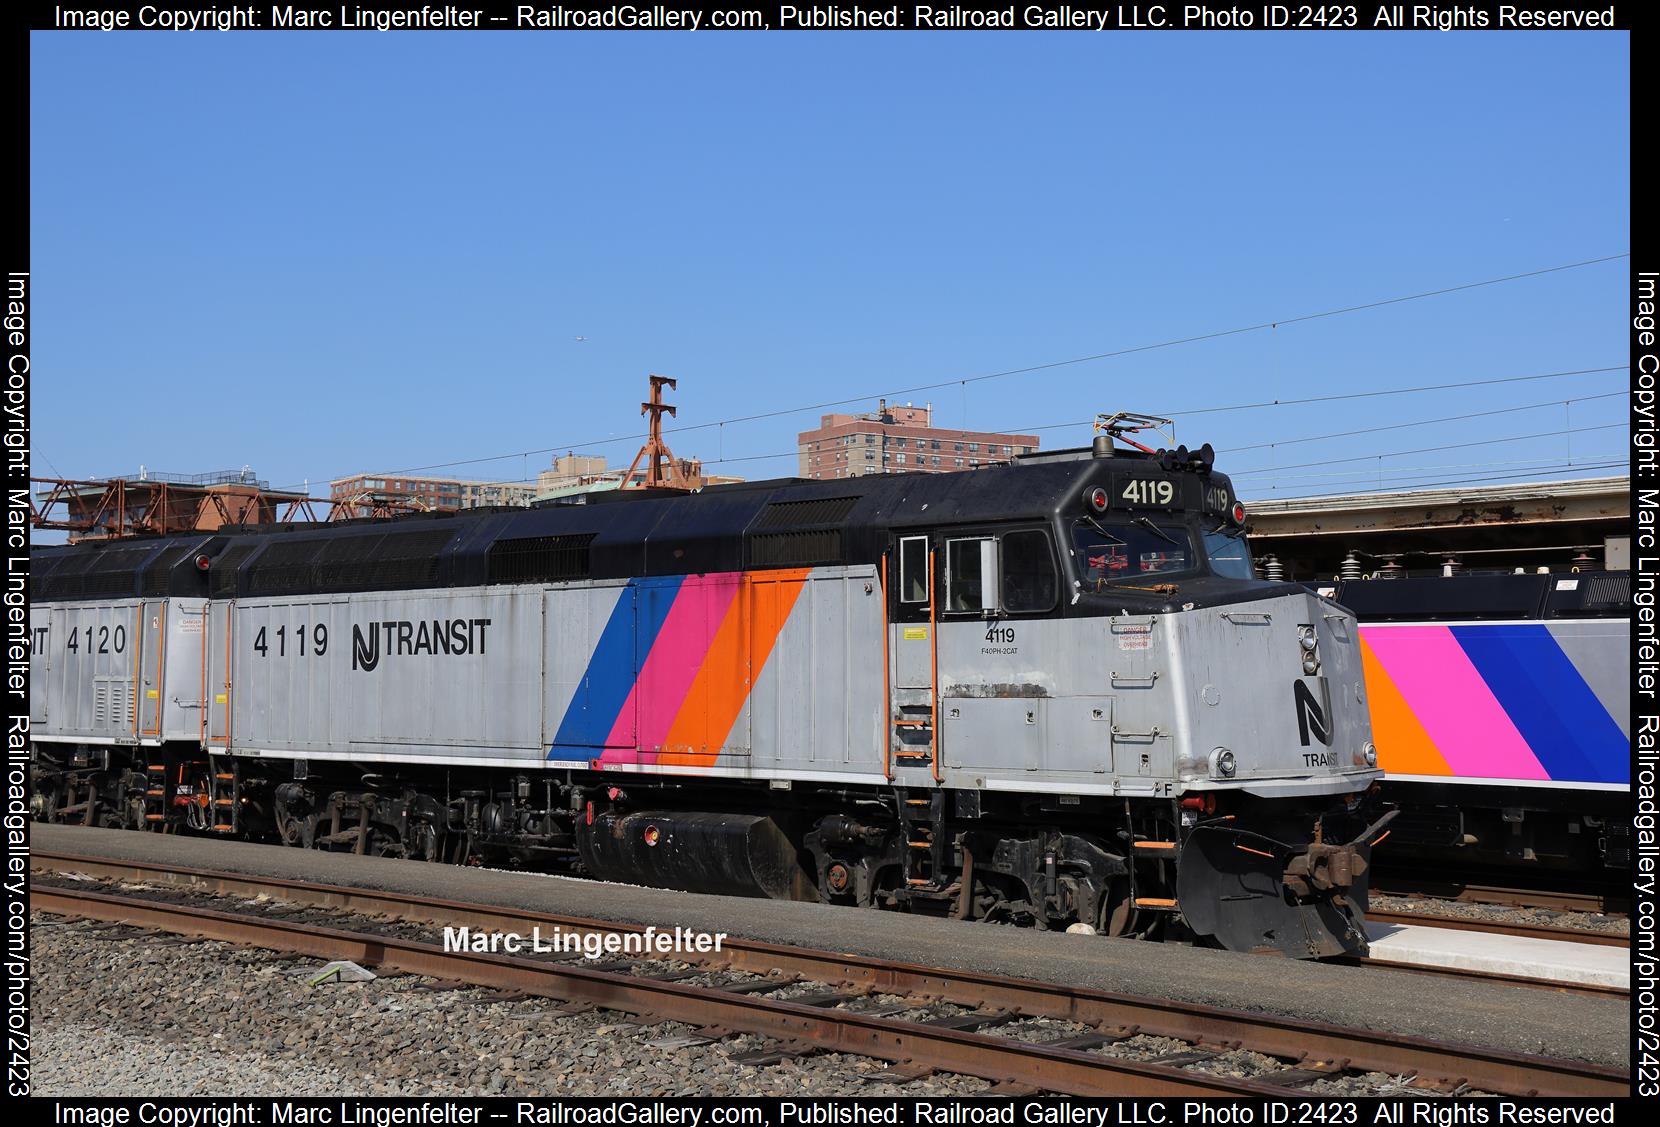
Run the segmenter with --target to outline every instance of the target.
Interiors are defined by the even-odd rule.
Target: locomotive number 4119
[[[1160,505],[1167,506],[1173,503],[1175,490],[1174,483],[1170,480],[1146,478],[1132,478],[1125,482],[1121,495],[1122,499],[1132,505]]]

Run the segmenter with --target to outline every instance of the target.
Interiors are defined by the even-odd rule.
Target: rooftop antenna
[[[662,437],[662,414],[677,415],[676,407],[662,402],[662,390],[665,386],[671,389],[678,387],[676,379],[650,373],[650,400],[641,404],[641,414],[650,416],[647,441],[635,456],[623,478],[620,488],[671,488],[691,491],[702,487],[702,478],[696,463],[677,461]],[[647,463],[644,480],[636,485],[633,476],[643,460]]]

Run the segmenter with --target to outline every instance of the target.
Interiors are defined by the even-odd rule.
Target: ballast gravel
[[[314,987],[306,985],[325,960],[288,958],[214,941],[175,943],[161,937],[36,915],[31,921],[32,958],[39,972],[34,985],[33,1053],[35,1094],[55,1096],[343,1095],[822,1096],[835,1095],[948,1096],[972,1094],[990,1085],[979,1078],[940,1074],[905,1084],[863,1078],[886,1067],[882,1060],[819,1053],[763,1067],[734,1062],[728,1055],[769,1047],[759,1036],[728,1037],[705,1045],[664,1047],[695,1031],[678,1023],[634,1024],[607,1010],[561,1015],[554,1000],[493,1002],[487,990],[423,990],[432,980],[413,975]]]
[[[1469,920],[1493,923],[1568,928],[1617,935],[1629,935],[1630,924],[1629,917],[1596,913],[1509,906],[1426,897],[1390,895],[1373,892],[1369,898],[1370,907],[1375,910],[1396,911],[1438,916],[1458,920]]]
[[[733,1057],[781,1047],[758,1035],[726,1035],[713,1042],[682,1022],[643,1023],[606,1011],[563,1013],[547,999],[498,1000],[499,992],[392,972],[368,981],[312,985],[325,961],[45,915],[31,922],[37,964],[34,1073],[38,1095],[64,1096],[360,1095],[364,1096],[853,1095],[929,1097],[975,1094],[991,1086],[980,1078],[942,1074],[898,1084],[881,1079],[884,1061],[838,1054],[814,1054],[757,1067]],[[1262,1077],[1284,1068],[1284,1061],[1239,1049],[1191,1063],[1191,1044],[1138,1033],[1097,1048],[1102,1055],[1147,1063],[1190,1063],[1195,1070],[1232,1078]],[[1305,1090],[1330,1095],[1437,1095],[1413,1089],[1410,1076],[1336,1075]],[[904,1006],[917,1021],[963,1015],[964,1006],[874,994],[845,1000],[837,1008],[884,1012]],[[1088,1027],[1058,1019],[1001,1015],[998,1034],[1033,1043],[1074,1036]],[[771,992],[776,999],[823,993],[825,985],[801,982]],[[684,964],[641,961],[630,973],[687,970]]]

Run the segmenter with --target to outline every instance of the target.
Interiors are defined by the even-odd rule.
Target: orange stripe
[[[1405,699],[1361,633],[1361,650],[1374,739],[1379,755],[1379,764],[1388,774],[1437,775],[1450,777],[1453,773]]]
[[[656,762],[661,765],[712,766],[725,746],[743,706],[801,592],[811,569],[801,568],[744,574],[738,593],[721,624],[668,733]]]

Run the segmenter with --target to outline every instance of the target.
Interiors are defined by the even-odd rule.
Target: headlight
[[[1212,755],[1212,774],[1222,778],[1232,778],[1236,771],[1236,758],[1234,753],[1226,748],[1216,748]]]
[[[1319,662],[1314,656],[1308,655],[1303,658],[1302,663],[1302,668],[1305,674],[1310,675],[1314,675],[1319,670]]]
[[[1362,747],[1360,754],[1360,758],[1364,761],[1365,766],[1370,767],[1376,767],[1378,761],[1377,752],[1374,744],[1370,742],[1366,742]]]
[[[1317,644],[1315,636],[1311,633],[1306,633],[1301,636],[1300,641],[1301,648],[1305,651],[1311,652],[1315,650]]]

